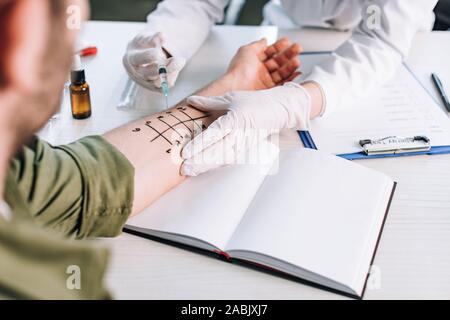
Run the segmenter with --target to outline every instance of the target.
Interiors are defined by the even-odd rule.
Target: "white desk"
[[[381,288],[366,291],[365,299],[416,298],[450,298],[450,155],[368,160],[359,163],[388,174],[394,178],[399,184],[386,224],[375,261],[381,272]],[[112,259],[107,277],[108,284],[117,298],[128,299],[342,299],[340,296],[295,282],[224,262],[206,256],[125,234],[115,239],[94,241],[112,249]],[[92,87],[93,117],[86,121],[73,121],[70,117],[69,105],[66,97],[61,118],[43,131],[42,136],[55,143],[68,142],[76,138],[90,134],[98,134],[162,108],[162,99],[158,95],[146,94],[138,109],[132,112],[118,111],[115,107],[126,80],[125,72],[121,66],[121,58],[128,39],[143,27],[139,24],[125,23],[88,23],[85,33],[85,38],[99,47],[99,55],[87,63],[87,77]],[[240,44],[259,38],[271,31],[255,28],[216,28],[207,42],[183,73],[172,96],[172,103],[187,95],[225,70],[226,63]],[[450,62],[447,57],[450,50],[450,33],[418,34],[409,62],[416,70],[424,74],[436,71],[450,84]],[[315,30],[280,31],[301,42],[307,51],[331,50],[345,40],[348,34]],[[284,147],[301,145],[295,132],[285,132],[282,138]]]

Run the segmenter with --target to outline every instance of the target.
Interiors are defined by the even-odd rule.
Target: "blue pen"
[[[444,88],[440,79],[436,74],[432,73],[432,79],[440,95],[445,107],[446,108],[449,113],[450,111],[450,102],[448,97],[445,92]]]

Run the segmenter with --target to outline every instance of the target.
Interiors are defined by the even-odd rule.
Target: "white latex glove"
[[[164,39],[162,33],[151,34],[144,32],[137,35],[128,45],[126,53],[123,59],[123,63],[131,79],[143,87],[157,92],[161,87],[161,83],[159,75],[159,66],[164,65],[167,69],[167,79],[170,88],[174,85],[180,72],[186,64],[186,59],[179,57],[174,57],[168,58],[162,47],[164,43]]]
[[[184,161],[180,173],[187,176],[194,176],[222,166],[238,163],[239,157],[248,150],[272,134],[284,129],[309,130],[311,107],[311,98],[308,92],[301,86],[295,83],[288,83],[283,86],[261,91],[249,91],[233,92],[219,97],[205,97],[195,96],[188,98],[187,102],[194,107],[203,111],[228,111],[225,115],[218,118],[210,127],[195,138],[184,147],[182,154]]]

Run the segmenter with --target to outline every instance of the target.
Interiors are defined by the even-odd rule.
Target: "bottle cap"
[[[71,77],[71,82],[74,84],[79,84],[77,85],[83,84],[86,82],[84,69],[82,67],[81,59],[79,55],[74,55],[72,66]]]

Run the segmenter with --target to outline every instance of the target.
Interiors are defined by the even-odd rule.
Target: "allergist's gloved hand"
[[[182,151],[183,164],[181,168],[181,174],[187,176],[195,176],[219,167],[237,163],[240,156],[256,144],[282,129],[289,129],[308,130],[310,124],[311,98],[308,92],[300,85],[290,82],[283,86],[261,91],[239,91],[216,97],[208,97],[192,96],[186,101],[192,106],[203,111],[212,112],[227,112],[218,118],[212,125],[186,145]]]
[[[150,90],[157,91],[161,88],[161,83],[159,75],[159,66],[163,65],[166,66],[168,83],[171,88],[174,85],[180,72],[186,64],[185,58],[175,57],[168,57],[166,53],[162,48],[164,44],[164,39],[162,33],[151,34],[147,32],[142,32],[135,37],[128,45],[126,53],[123,59],[123,63],[130,77],[141,86]]]

